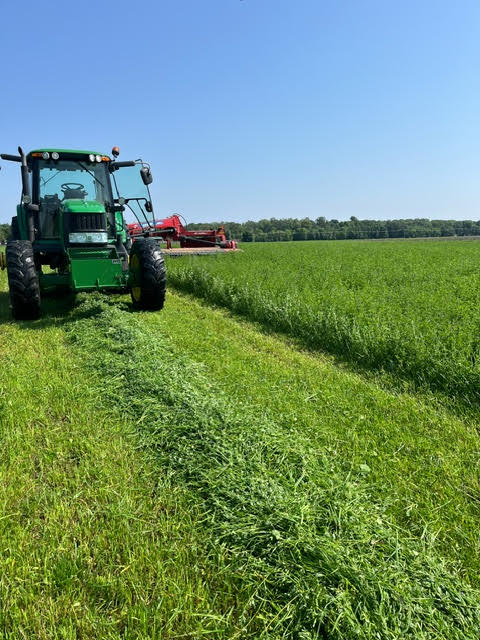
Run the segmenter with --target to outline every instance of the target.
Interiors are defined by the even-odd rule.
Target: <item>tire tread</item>
[[[10,299],[12,310],[12,314],[15,319],[35,319],[39,317],[40,313],[40,288],[38,274],[35,267],[34,254],[31,242],[24,240],[8,240],[6,250],[6,257],[8,281],[10,294]]]
[[[163,253],[156,240],[146,239],[136,240],[133,244],[131,253],[135,253],[138,257],[140,265],[140,284],[141,294],[138,306],[146,310],[159,310],[163,308],[166,294],[166,271]]]

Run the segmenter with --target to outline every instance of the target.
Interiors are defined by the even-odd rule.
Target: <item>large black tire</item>
[[[146,310],[159,310],[163,308],[165,299],[166,289],[166,271],[163,254],[159,245],[155,239],[143,238],[136,240],[133,244],[130,253],[129,266],[131,277],[131,281],[130,288],[132,300],[136,307]]]
[[[40,314],[40,288],[38,274],[35,267],[34,255],[32,245],[30,241],[20,240],[8,240],[6,250],[6,257],[8,280],[10,295],[10,299],[13,318],[20,320],[25,320],[38,318]]]
[[[20,234],[19,229],[18,220],[17,216],[13,216],[15,217],[12,217],[11,228],[11,239],[14,240],[19,240],[20,238]]]

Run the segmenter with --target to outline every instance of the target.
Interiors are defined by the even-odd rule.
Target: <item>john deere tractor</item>
[[[159,310],[164,306],[166,277],[163,255],[157,240],[149,237],[149,213],[153,217],[153,209],[148,185],[153,181],[149,165],[140,160],[118,162],[118,147],[112,149],[113,158],[98,152],[55,149],[38,149],[25,154],[19,146],[17,155],[1,154],[1,159],[20,163],[22,190],[16,216],[12,220],[12,239],[8,241],[5,254],[0,254],[1,267],[7,268],[12,313],[15,319],[33,319],[39,317],[41,293],[51,290],[70,292],[98,290],[130,292],[135,305],[142,309]],[[143,215],[145,234],[132,244],[127,234],[124,214],[127,209],[139,220]]]

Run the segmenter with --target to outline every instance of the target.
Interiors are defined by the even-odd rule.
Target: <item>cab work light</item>
[[[71,243],[86,244],[88,243],[105,244],[108,242],[108,237],[107,232],[74,232],[69,234],[69,242]]]

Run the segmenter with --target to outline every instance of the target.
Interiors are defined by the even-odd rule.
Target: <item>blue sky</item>
[[[19,143],[26,149],[37,147],[93,148],[108,152],[118,144],[123,160],[141,157],[151,162],[154,175],[153,194],[157,217],[180,210],[189,221],[242,220],[275,217],[379,218],[412,217],[480,219],[480,3],[476,0],[203,0],[32,2],[3,2],[0,29],[0,151],[14,154]],[[0,161],[0,221],[9,221],[19,196],[19,166]]]

